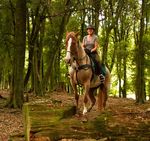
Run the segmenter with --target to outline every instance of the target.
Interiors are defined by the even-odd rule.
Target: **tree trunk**
[[[30,76],[31,76],[32,68],[32,60],[34,47],[32,46],[35,46],[30,43],[32,43],[31,40],[32,42],[32,37],[30,36],[31,32],[30,34],[30,27],[31,29],[30,25],[30,21],[29,18],[30,20],[29,13],[27,10],[27,27],[28,41],[28,48],[29,52],[28,59],[28,66],[26,74],[24,80],[24,86],[26,89]]]
[[[136,102],[139,103],[144,103],[145,99],[145,86],[144,82],[145,84],[144,79],[144,53],[143,44],[144,28],[144,14],[145,4],[145,0],[142,0],[141,16],[140,25],[140,30],[139,41],[137,47],[137,52],[135,53],[137,53],[136,57],[137,55],[136,62],[136,72],[137,70],[136,77]]]
[[[123,85],[122,92],[123,98],[126,98],[126,90],[127,86],[126,88],[127,80],[127,76],[126,63],[127,65],[126,57],[124,55],[123,62],[123,69],[124,67],[123,76]],[[126,48],[126,47],[125,46],[125,48]]]
[[[24,83],[23,81],[24,71],[24,65],[25,55],[26,37],[26,1],[24,0],[17,0],[16,5],[16,18],[15,39],[14,56],[14,62],[12,84],[11,94],[10,99],[8,106],[16,108],[21,108],[23,104]]]
[[[99,20],[99,16],[100,6],[100,2],[102,1],[98,0],[94,0],[93,2],[93,6],[95,9],[95,11],[93,15],[94,18],[92,19],[96,20],[92,22],[95,22],[95,33],[98,34]]]

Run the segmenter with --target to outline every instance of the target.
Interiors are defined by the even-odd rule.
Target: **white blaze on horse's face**
[[[68,42],[67,51],[65,59],[66,63],[70,63],[69,62],[71,58],[71,51],[70,50],[72,42],[72,38],[69,38]]]

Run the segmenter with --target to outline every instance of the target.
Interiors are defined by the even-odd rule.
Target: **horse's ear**
[[[78,37],[80,32],[79,31],[75,33],[75,36]]]
[[[66,35],[67,36],[69,32],[67,30]]]

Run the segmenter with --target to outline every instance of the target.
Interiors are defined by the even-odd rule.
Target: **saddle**
[[[86,54],[88,55],[91,61],[92,70],[94,74],[98,75],[102,74],[104,77],[106,74],[106,69],[104,64],[100,64],[95,58],[94,56],[96,53],[97,52],[91,53],[90,50],[86,49],[85,50]]]

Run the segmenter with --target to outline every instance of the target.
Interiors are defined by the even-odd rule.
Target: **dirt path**
[[[107,104],[106,111],[108,113],[112,115],[112,116],[111,120],[107,120],[107,124],[109,129],[113,129],[113,130],[118,127],[122,130],[126,129],[125,133],[129,135],[129,136],[139,132],[144,131],[143,136],[145,135],[146,137],[146,141],[150,139],[147,138],[148,136],[148,132],[150,132],[150,102],[146,102],[145,104],[141,105],[136,105],[134,100],[130,99],[126,99],[116,98],[109,97]],[[23,122],[22,111],[20,110],[13,109],[3,108],[4,103],[7,102],[5,98],[9,97],[7,92],[0,92],[1,97],[0,100],[0,141],[8,141],[9,136],[12,135],[19,134],[23,134]],[[65,93],[57,92],[52,93],[54,94],[49,94],[46,99],[48,100],[48,98],[51,99],[58,101],[63,101],[64,105],[66,103],[74,103],[74,98],[73,96],[69,96]],[[97,104],[92,111],[88,114],[88,119],[94,118],[98,115],[97,108]],[[30,101],[37,99],[35,100],[44,100],[44,98],[35,97],[31,97]],[[145,129],[147,129],[147,133],[145,133]],[[116,129],[118,133],[119,130]],[[137,130],[141,129],[141,131]],[[81,99],[82,101],[82,96]],[[81,106],[81,101],[80,104]],[[138,127],[141,126],[140,128]]]

